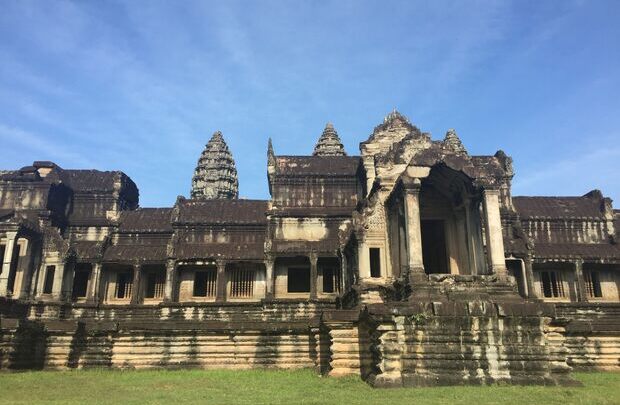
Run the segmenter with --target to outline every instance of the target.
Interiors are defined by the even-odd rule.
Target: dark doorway
[[[380,248],[369,248],[370,264],[370,273],[371,277],[376,278],[381,277],[381,267]]]
[[[424,267],[427,274],[437,273],[442,274],[446,274],[450,273],[448,266],[444,220],[421,220],[421,226],[423,261]]]
[[[55,273],[55,266],[53,265],[48,265],[50,266],[46,266],[46,270],[43,289],[43,294],[51,294],[53,290],[53,285]]]
[[[72,300],[75,301],[81,298],[85,298],[87,294],[87,288],[91,270],[90,265],[80,265],[76,266],[73,283]]]
[[[290,267],[288,268],[287,287],[287,291],[290,293],[303,293],[310,292],[310,268],[306,267],[300,267],[296,268]]]

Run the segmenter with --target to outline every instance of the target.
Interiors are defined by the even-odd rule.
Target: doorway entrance
[[[448,265],[446,244],[445,221],[441,220],[421,220],[421,226],[422,244],[424,269],[427,274],[445,274],[450,273]]]

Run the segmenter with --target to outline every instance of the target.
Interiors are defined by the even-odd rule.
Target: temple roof
[[[191,197],[203,199],[234,199],[238,198],[238,183],[237,172],[234,160],[230,151],[220,131],[216,131],[206,145],[198,161],[192,181]]]
[[[212,224],[228,224],[263,225],[267,223],[266,212],[268,208],[268,201],[260,200],[196,200],[179,199],[175,208],[178,209],[173,219],[173,223]]]
[[[124,211],[121,213],[119,229],[120,232],[144,232],[148,233],[153,232],[172,232],[173,230],[171,222],[172,208],[141,208],[131,211]]]
[[[534,257],[548,259],[568,259],[577,258],[594,260],[601,259],[605,260],[616,259],[620,259],[620,246],[609,243],[590,244],[582,243],[561,243],[547,244],[537,243],[534,249]]]
[[[602,218],[604,214],[601,209],[600,201],[592,198],[584,197],[537,197],[517,196],[513,198],[513,204],[522,218],[534,218],[538,217],[549,218],[570,218],[583,217]]]
[[[214,259],[223,258],[237,260],[262,260],[264,257],[264,242],[260,243],[208,243],[194,244],[180,243],[175,246],[174,250],[174,254],[177,259],[182,260],[203,259],[210,258]]]
[[[301,176],[315,175],[322,176],[355,176],[357,172],[361,159],[357,156],[277,156],[276,161],[276,171],[278,175]]]
[[[314,149],[313,156],[346,156],[346,153],[339,137],[331,122],[327,124]]]

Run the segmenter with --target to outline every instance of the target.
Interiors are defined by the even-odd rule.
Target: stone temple
[[[378,387],[450,384],[516,383],[571,384],[571,369],[620,369],[620,211],[598,190],[570,197],[532,197],[511,195],[512,159],[502,151],[486,156],[470,156],[454,129],[436,141],[394,110],[361,143],[358,157],[347,154],[332,123],[326,126],[311,154],[302,156],[277,155],[270,139],[266,157],[270,200],[239,200],[237,172],[233,156],[220,132],[215,133],[200,156],[191,182],[191,198],[179,197],[172,208],[139,208],[138,186],[122,171],[68,170],[48,161],[37,161],[20,169],[0,171],[0,369],[58,369],[95,367],[312,368],[331,376],[353,374]]]

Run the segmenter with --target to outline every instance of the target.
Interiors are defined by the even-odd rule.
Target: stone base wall
[[[156,323],[121,322],[41,321],[2,319],[0,326],[0,369],[58,369],[100,367],[131,368],[170,368],[185,367],[242,369],[261,367],[326,369],[329,353],[329,340],[316,324],[306,322],[266,325],[258,323],[190,322],[160,321]]]
[[[550,340],[553,344],[567,348],[567,363],[578,370],[593,370],[620,371],[620,303],[570,303],[565,304],[556,304],[556,313],[557,317],[550,327],[555,331]]]
[[[373,326],[373,340],[375,368],[369,379],[370,384],[381,387],[476,384],[504,382],[516,384],[573,384],[568,374],[571,369],[566,363],[566,350],[546,343],[546,327],[553,315],[553,306],[537,303],[497,303],[473,301],[469,302],[436,302],[403,306],[389,305],[369,306],[366,321]]]
[[[237,321],[244,320],[274,322],[282,322],[304,320],[319,318],[325,310],[333,309],[335,305],[333,301],[281,300],[276,301],[221,303],[177,303],[153,305],[100,305],[78,304],[61,304],[40,302],[29,304],[28,319],[52,320],[63,319],[122,322],[127,321],[137,321],[152,322],[156,320],[193,321]]]
[[[620,369],[620,304],[546,304],[539,302],[444,301],[373,304],[347,310],[335,309],[335,303],[294,301],[257,303],[138,306],[99,306],[12,302],[4,300],[0,302],[0,369],[62,369],[96,367],[137,368],[161,367],[238,368],[274,367],[279,368],[311,367],[331,376],[357,375],[373,385],[382,387],[451,384],[481,384],[498,382],[552,384],[571,383],[568,373],[572,368],[615,370]]]

